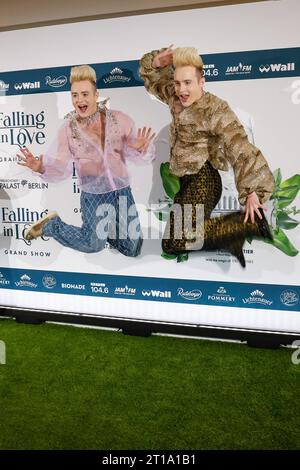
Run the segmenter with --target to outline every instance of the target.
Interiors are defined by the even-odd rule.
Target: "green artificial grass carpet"
[[[0,449],[168,449],[187,450],[210,449],[300,449],[299,406],[300,365],[293,365],[291,360],[292,349],[267,350],[250,348],[237,344],[155,336],[147,338],[125,336],[116,332],[77,328],[54,324],[28,325],[18,324],[12,320],[0,320],[0,339],[6,343],[6,364],[0,365]]]

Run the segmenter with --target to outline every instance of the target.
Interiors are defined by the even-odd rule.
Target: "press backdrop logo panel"
[[[144,289],[142,290],[142,294],[144,297],[161,298],[171,298],[172,296],[172,295],[171,291],[167,291],[153,290],[155,289],[148,290]]]
[[[56,286],[57,282],[55,277],[51,274],[45,274],[42,279],[42,282],[45,288],[46,287],[48,289],[52,289]]]
[[[109,289],[105,282],[90,282],[90,288],[93,294],[109,294]]]
[[[10,285],[10,280],[6,279],[6,278],[0,271],[0,286],[6,286]]]
[[[300,47],[293,47],[289,48],[230,52],[203,54],[204,66],[204,75],[208,81],[217,81],[255,79],[263,79],[269,75],[274,77],[291,76],[298,77],[300,64],[299,57]],[[69,89],[68,77],[70,70],[70,65],[66,66],[31,70],[21,70],[10,72],[1,72],[0,77],[0,94],[14,95],[29,94],[45,92],[63,92]],[[139,60],[129,60],[106,63],[98,63],[92,64],[99,78],[97,84],[99,88],[111,88],[136,86],[143,87],[143,82],[139,77]]]
[[[299,301],[299,297],[298,293],[293,290],[285,290],[281,293],[280,298],[280,300],[282,304],[286,306],[291,307],[298,305]]]
[[[36,89],[40,89],[41,86],[40,81],[36,81],[34,82],[25,82],[15,83],[14,85],[14,89],[17,91],[23,91]]]
[[[3,82],[5,81],[0,80],[0,94],[4,94],[9,90],[10,84]]]
[[[61,283],[61,287],[62,289],[78,291],[84,291],[86,290],[86,286],[85,284],[75,283]]]
[[[180,287],[177,291],[177,295],[189,301],[195,301],[201,298],[202,296],[202,291],[198,289],[190,290],[186,290]]]
[[[205,77],[217,77],[219,74],[219,69],[214,65],[216,64],[204,64],[203,67],[203,72]]]
[[[259,70],[261,73],[265,73],[284,72],[291,72],[295,71],[295,64],[294,62],[291,62],[287,63],[278,63],[262,64],[259,66]]]
[[[265,295],[261,290],[257,289],[255,291],[251,292],[250,296],[248,298],[244,298],[242,299],[244,304],[260,304],[265,306],[269,306],[273,304],[273,301],[266,298],[265,299]]]
[[[103,75],[100,80],[106,87],[127,86],[134,86],[141,85],[140,81],[135,78],[133,71],[127,68],[116,66],[108,73]]]
[[[9,207],[5,206],[0,208],[0,213],[2,229],[2,237],[5,239],[9,239],[14,238],[23,242],[28,246],[31,246],[31,242],[24,239],[25,232],[31,224],[37,221],[41,218],[48,213],[48,210],[42,211],[35,211],[29,208],[25,207],[19,207],[12,209]]]
[[[33,182],[23,179],[22,180],[16,179],[0,179],[0,189],[7,190],[18,190],[22,189],[35,190],[43,190],[48,189],[48,183],[40,182]],[[1,162],[1,158],[0,156],[0,160]],[[1,157],[1,152],[0,155]]]
[[[208,295],[208,300],[215,302],[222,303],[231,303],[235,302],[236,298],[228,293],[224,286],[220,286],[217,290],[217,291],[213,293]]]
[[[45,111],[43,110],[37,113],[27,113],[19,110],[8,113],[0,112],[0,144],[15,145],[21,147],[34,145],[32,144],[44,145],[46,141],[46,135],[44,131],[45,127]]]
[[[241,62],[237,65],[233,65],[227,66],[227,68],[225,73],[226,77],[228,75],[241,75],[250,74],[252,70],[252,65],[246,65]]]
[[[134,296],[136,293],[136,288],[130,287],[126,285],[123,287],[116,287],[114,292],[116,296],[117,295],[123,295]]]
[[[30,276],[26,274],[24,274],[20,276],[20,280],[16,282],[15,283],[16,287],[25,287],[36,288],[37,286],[37,284],[32,281]]]
[[[68,81],[67,77],[64,75],[58,76],[60,77],[56,77],[52,78],[50,75],[45,78],[45,84],[53,88],[60,88],[66,85]]]

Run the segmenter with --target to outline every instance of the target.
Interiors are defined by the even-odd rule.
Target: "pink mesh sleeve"
[[[69,137],[68,135],[70,131],[68,122],[64,122],[64,123],[59,130],[57,136],[45,154],[43,158],[43,162],[44,172],[40,175],[42,179],[48,182],[58,182],[63,180],[72,175],[72,165],[73,157],[70,149],[69,142]]]

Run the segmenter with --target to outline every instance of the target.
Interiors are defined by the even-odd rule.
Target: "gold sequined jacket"
[[[207,159],[216,170],[228,171],[228,163],[233,167],[240,203],[244,206],[248,194],[255,191],[262,203],[269,199],[274,190],[274,179],[267,162],[260,150],[250,143],[244,128],[235,114],[229,106],[227,102],[208,92],[204,92],[201,98],[188,107],[184,108],[175,94],[173,79],[173,66],[154,68],[152,64],[154,57],[159,51],[153,51],[142,56],[140,67],[140,74],[147,90],[169,106],[173,118],[170,127],[170,145],[171,149],[170,162],[170,171],[180,177],[184,175],[197,173],[201,168]]]

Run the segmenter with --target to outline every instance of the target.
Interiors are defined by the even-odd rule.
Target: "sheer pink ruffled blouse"
[[[136,141],[136,130],[133,120],[121,111],[102,109],[93,121],[86,125],[82,124],[77,120],[75,112],[68,114],[58,133],[57,137],[43,158],[44,173],[40,175],[45,181],[52,182],[61,181],[72,175],[74,161],[81,188],[84,192],[99,194],[123,188],[129,185],[129,176],[126,161],[131,160],[138,164],[152,161],[155,157],[155,149],[153,143],[149,145],[147,152],[144,154],[128,146]],[[101,142],[100,134],[101,126],[105,128],[104,137]]]

